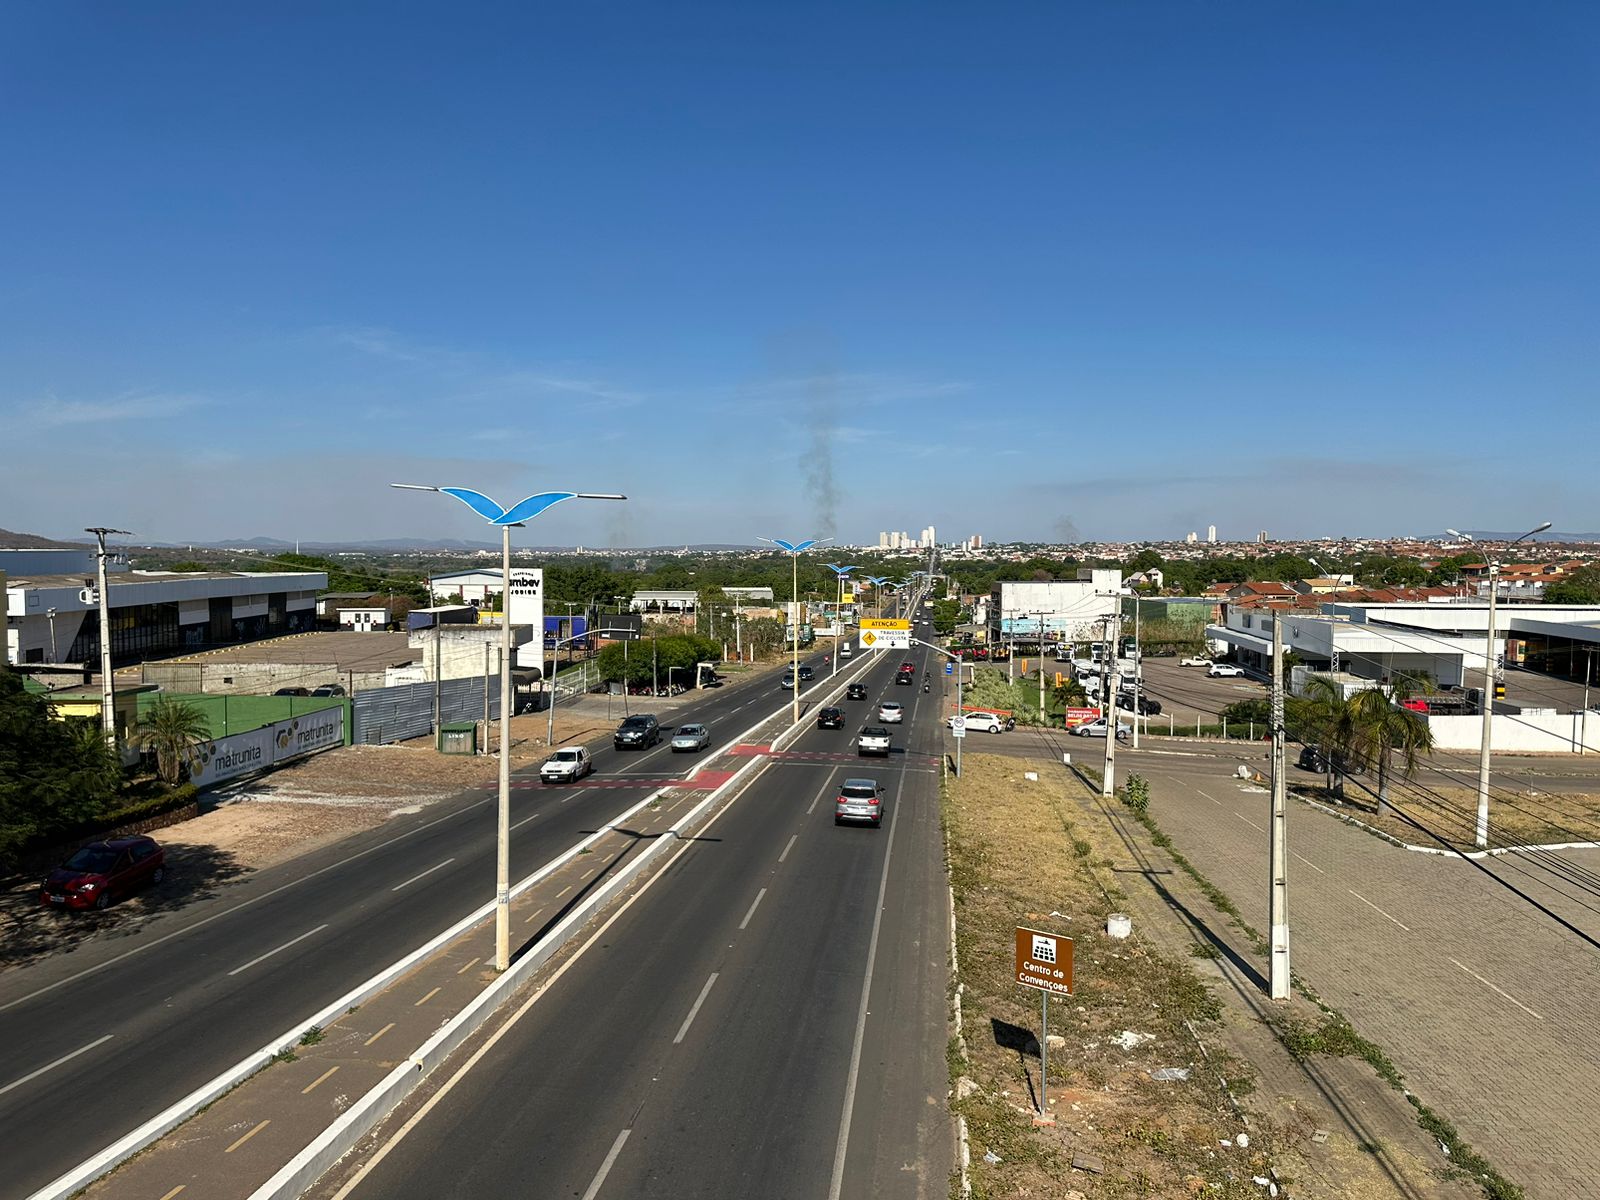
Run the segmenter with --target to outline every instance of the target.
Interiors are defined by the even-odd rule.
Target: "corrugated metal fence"
[[[433,683],[420,683],[377,689],[363,689],[353,699],[353,742],[360,744],[384,744],[428,735],[433,727],[435,688]],[[485,684],[483,676],[443,680],[439,685],[440,722],[445,723],[482,719],[484,715]],[[492,721],[499,717],[499,677],[497,673],[489,677],[489,716]]]

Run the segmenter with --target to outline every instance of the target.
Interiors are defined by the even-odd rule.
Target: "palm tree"
[[[179,782],[197,746],[212,739],[208,720],[198,707],[190,703],[165,696],[157,696],[154,702],[143,715],[137,733],[138,744],[156,755],[158,776],[165,782],[173,785]]]
[[[1291,701],[1287,715],[1300,740],[1320,746],[1326,766],[1328,792],[1343,797],[1343,776],[1350,769],[1364,764],[1369,745],[1362,737],[1356,710],[1339,683],[1320,675],[1311,675],[1306,679],[1305,694]]]
[[[1400,773],[1407,780],[1415,774],[1419,755],[1432,753],[1434,741],[1428,722],[1417,713],[1398,705],[1378,687],[1358,693],[1349,702],[1367,757],[1376,763],[1378,774],[1378,796],[1377,815],[1382,817],[1390,810],[1389,797],[1390,766],[1392,755],[1398,751],[1401,756]]]

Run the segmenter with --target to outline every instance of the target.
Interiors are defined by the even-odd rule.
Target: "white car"
[[[904,709],[898,702],[884,702],[879,705],[877,716],[878,720],[885,724],[904,723]]]
[[[707,749],[710,744],[711,736],[708,728],[704,724],[692,723],[679,726],[670,742],[671,751],[675,753],[681,751],[697,751]]]
[[[997,715],[985,712],[972,712],[964,714],[964,729],[969,732],[985,732],[997,734],[1003,732],[1005,728],[1005,722]],[[953,729],[956,718],[952,716],[946,723]]]
[[[1209,667],[1213,661],[1209,658],[1201,655],[1197,655],[1180,659],[1179,665],[1183,667],[1198,666]]]
[[[867,726],[862,728],[857,740],[858,756],[876,755],[887,756],[891,754],[891,738],[888,730],[880,726]]]
[[[583,746],[559,748],[540,768],[540,780],[545,783],[574,782],[593,771],[593,758]]]
[[[1212,663],[1207,670],[1207,676],[1212,678],[1227,677],[1243,677],[1246,673],[1243,668],[1233,664],[1217,663]]]
[[[1069,733],[1075,736],[1105,738],[1107,734],[1107,722],[1105,718],[1100,718],[1093,721],[1078,724],[1070,729]],[[1131,734],[1131,726],[1119,721],[1116,728],[1117,735],[1120,739]]]

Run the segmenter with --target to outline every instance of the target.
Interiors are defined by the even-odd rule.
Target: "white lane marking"
[[[362,858],[446,821],[452,820],[492,801],[492,797],[466,805],[460,809],[281,885],[232,907],[199,920],[185,927],[153,939],[123,953],[0,1005],[0,1013],[96,973],[144,951],[186,934]]]
[[[290,947],[330,927],[325,923],[297,937],[227,973],[229,977],[235,976]]]
[[[761,888],[738,927],[739,930],[744,930],[747,926],[762,899],[766,893],[766,888]]]
[[[681,1044],[716,980],[719,973],[714,972],[710,975],[673,1040],[674,1045]]]
[[[780,855],[778,861],[780,864],[784,862],[788,854],[795,844],[799,834],[794,834],[790,839],[782,853]]]
[[[1209,800],[1220,807],[1222,807],[1221,802],[1198,788],[1193,789],[1196,793]]]
[[[112,1039],[115,1035],[107,1034],[96,1040],[65,1055],[44,1066],[39,1068],[0,1088],[0,1096],[15,1089]]]
[[[416,1126],[421,1123],[453,1089],[575,964],[658,882],[667,876],[676,862],[696,844],[692,841],[684,843],[658,872],[652,875],[569,957],[528,998],[417,1111],[354,1173],[349,1181],[333,1196],[332,1200],[345,1200],[359,1185]],[[732,801],[710,817],[700,829],[701,836],[734,807]],[[753,774],[751,782],[760,777],[762,770]],[[492,945],[485,953],[493,953]]]
[[[515,830],[537,818],[543,814],[537,811],[509,826],[511,830]],[[572,797],[570,795],[562,800],[563,804]]]
[[[596,1175],[583,1195],[582,1200],[595,1200],[608,1174],[621,1151],[631,1131],[630,1129],[623,1129],[618,1135],[602,1163]]]
[[[1325,871],[1314,863],[1295,852],[1291,852],[1300,861],[1319,873],[1326,874]]]
[[[1370,907],[1407,932],[1411,932],[1408,926],[1365,897],[1351,889],[1346,889],[1349,893]]]
[[[861,1059],[874,965],[880,930],[899,809],[899,793],[897,789],[871,935],[851,1059],[846,1088],[828,1200],[840,1200],[850,1127]]]
[[[1508,993],[1457,960],[1450,958],[1451,962],[1536,1019],[1543,1020],[1542,1016],[1516,999]]]
[[[1236,812],[1232,813],[1240,820],[1261,832],[1267,832],[1264,828],[1244,817]]]
[[[457,860],[452,857],[391,888],[391,892],[396,892],[445,867]]]

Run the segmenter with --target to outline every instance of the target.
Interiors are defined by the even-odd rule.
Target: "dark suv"
[[[811,682],[814,678],[814,669],[810,666],[802,665],[799,669],[799,680],[802,682]]]
[[[846,699],[852,701],[861,701],[868,699],[868,691],[866,685],[862,683],[852,683],[847,686]]]
[[[829,706],[819,709],[817,716],[817,729],[843,729],[845,717],[842,710],[835,706]]]
[[[613,742],[615,749],[644,749],[659,743],[661,734],[658,719],[653,714],[638,714],[626,718],[615,732]]]

